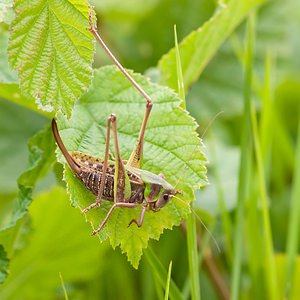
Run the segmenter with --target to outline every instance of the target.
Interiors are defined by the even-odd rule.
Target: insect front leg
[[[134,208],[138,206],[140,204],[138,203],[128,203],[120,202],[118,203],[114,203],[114,204],[111,208],[107,214],[107,215],[104,220],[101,224],[98,229],[94,230],[91,235],[94,235],[102,229],[105,225],[111,215],[113,211],[116,207],[129,208]]]
[[[135,220],[137,219],[132,219],[128,225],[128,228],[132,223],[136,223],[138,227],[141,227],[143,223],[145,212],[148,205],[147,199],[146,201],[145,199],[142,205],[142,209],[141,209],[139,221]]]
[[[142,209],[141,209],[139,221],[135,220],[137,219],[132,219],[128,225],[128,228],[132,223],[136,223],[138,227],[141,227],[143,222],[145,213],[147,208],[150,203],[151,206],[151,203],[155,202],[155,199],[159,194],[162,187],[160,184],[150,184],[150,192],[147,198],[147,199],[144,200],[142,205]]]

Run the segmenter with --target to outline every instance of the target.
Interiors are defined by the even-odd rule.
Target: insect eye
[[[169,197],[166,193],[163,197],[164,200],[167,201]]]

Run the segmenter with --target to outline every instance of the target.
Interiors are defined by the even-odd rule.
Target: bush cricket
[[[157,175],[147,171],[139,169],[142,156],[144,136],[147,123],[152,107],[152,103],[151,99],[126,71],[113,55],[100,37],[96,31],[92,21],[92,15],[91,11],[89,15],[90,21],[90,30],[119,68],[131,82],[147,100],[145,113],[136,146],[128,161],[123,161],[120,154],[117,135],[117,118],[115,114],[111,114],[107,120],[107,128],[104,160],[102,159],[75,151],[68,152],[63,143],[60,137],[55,120],[52,121],[52,128],[55,139],[68,164],[75,175],[82,182],[86,189],[97,197],[95,202],[83,210],[83,214],[95,206],[100,207],[101,199],[113,201],[114,203],[99,228],[93,231],[93,236],[103,228],[116,207],[134,208],[142,204],[139,220],[134,219],[128,224],[136,223],[138,227],[142,226],[146,209],[156,212],[166,205],[174,196],[185,204],[195,213],[189,205],[174,195],[182,192],[175,189],[180,179],[174,187],[167,182],[162,174]],[[110,131],[112,126],[114,145],[116,158],[113,157],[109,149]],[[146,186],[145,182],[150,184],[150,192],[146,198],[144,194]],[[108,162],[109,155],[114,162]],[[193,156],[194,150],[190,158]],[[205,226],[201,220],[199,221]]]
[[[82,212],[86,212],[95,206],[100,207],[101,199],[109,200],[114,202],[114,204],[103,221],[99,228],[93,231],[92,236],[103,228],[113,211],[116,207],[135,208],[142,203],[142,208],[139,220],[134,219],[129,223],[129,227],[133,222],[142,227],[145,212],[147,208],[153,211],[158,211],[169,202],[172,197],[182,191],[177,191],[167,182],[162,174],[156,175],[146,171],[140,170],[140,162],[142,157],[144,136],[147,123],[152,107],[152,100],[147,94],[133,79],[122,66],[110,51],[98,34],[94,26],[92,18],[92,6],[89,14],[90,30],[108,54],[123,73],[138,90],[147,100],[145,113],[136,146],[125,166],[121,157],[118,144],[117,131],[117,118],[115,114],[111,114],[107,120],[107,128],[105,154],[103,160],[89,155],[74,151],[68,152],[61,139],[58,131],[56,121],[52,119],[52,128],[55,139],[68,164],[73,172],[90,192],[97,196],[95,203],[84,209]],[[110,129],[112,127],[116,158],[113,158],[109,149]],[[145,182],[150,182],[150,194],[145,199],[144,192],[146,187]],[[114,163],[108,163],[108,156],[110,155]]]
[[[181,194],[181,191],[175,189],[181,178],[200,141],[195,146],[183,170],[174,187],[165,180],[163,174],[156,175],[152,173],[138,168],[140,160],[136,160],[141,154],[137,155],[137,149],[142,149],[143,139],[139,138],[136,147],[128,161],[122,161],[118,146],[116,116],[112,114],[108,117],[107,124],[107,133],[104,160],[93,156],[74,151],[68,152],[63,143],[60,137],[55,119],[52,120],[52,129],[57,144],[74,174],[81,181],[88,191],[97,196],[96,201],[81,212],[84,213],[96,206],[100,208],[101,199],[115,202],[99,227],[91,233],[94,235],[102,229],[108,220],[113,211],[116,207],[131,208],[135,208],[142,204],[139,220],[133,219],[128,225],[129,227],[132,223],[136,223],[138,227],[141,227],[143,222],[145,213],[147,208],[153,212],[157,212],[163,207],[174,197],[184,203],[193,213],[208,232],[214,241],[219,251],[219,247],[211,233],[191,206],[176,196],[177,192]],[[111,124],[113,129],[114,143],[116,158],[113,157],[109,149],[110,129]],[[145,199],[144,192],[146,187],[145,182],[150,183],[150,192]],[[201,137],[205,134],[208,128],[221,111],[211,120]],[[108,162],[108,155],[114,163]],[[145,131],[142,126],[141,131]],[[132,165],[129,161],[133,161]]]

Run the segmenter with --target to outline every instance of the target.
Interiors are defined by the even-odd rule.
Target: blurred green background
[[[70,299],[163,299],[164,291],[148,258],[144,255],[138,270],[133,269],[119,249],[112,250],[108,243],[101,244],[95,239],[90,238],[90,226],[78,212],[70,207],[63,183],[58,184],[54,173],[59,174],[56,165],[55,172],[51,171],[38,183],[28,215],[24,218],[20,233],[16,239],[14,254],[9,267],[9,276],[0,290],[0,299],[64,299],[59,273],[61,272]],[[264,168],[266,194],[275,256],[277,287],[281,298],[299,299],[299,286],[286,284],[286,258],[290,248],[298,248],[299,225],[297,218],[300,198],[299,185],[299,141],[297,134],[299,119],[300,87],[300,1],[285,1],[273,0],[265,3],[256,11],[254,59],[253,64],[252,96],[257,113],[262,162]],[[213,116],[223,110],[204,137],[205,152],[209,159],[208,176],[210,183],[204,190],[196,191],[195,208],[222,247],[219,254],[214,245],[207,242],[207,234],[198,223],[199,250],[201,255],[200,282],[202,299],[230,299],[235,264],[234,235],[237,230],[237,210],[242,132],[242,121],[244,117],[245,71],[246,22],[244,20],[225,41],[203,71],[200,77],[188,90],[186,96],[186,108],[199,124],[199,133],[202,133]],[[222,8],[222,1],[204,0],[148,0],[144,1],[94,0],[93,4],[97,13],[99,33],[125,67],[149,76],[156,82],[160,76],[157,67],[159,59],[174,46],[173,25],[177,24],[177,33],[179,42],[192,31],[200,27]],[[14,93],[14,86],[1,77],[0,101],[0,226],[7,224],[17,192],[17,178],[25,170],[28,160],[27,141],[50,121],[47,117],[7,100],[6,93]],[[243,248],[239,278],[239,299],[272,299],[267,287],[272,277],[262,255],[265,243],[263,209],[260,201],[257,157],[253,149],[253,138],[248,163],[253,174],[248,178],[247,194],[244,205],[243,226]],[[166,270],[172,259],[172,278],[180,289],[184,299],[190,299],[191,288],[189,274],[185,224],[164,233],[158,242],[151,241],[149,246],[157,256]],[[112,63],[101,48],[97,45],[94,68]],[[293,263],[294,267],[293,280],[300,282],[299,256]],[[1,43],[7,43],[7,24],[1,23]],[[2,73],[15,78],[1,58]],[[295,247],[288,246],[289,236],[293,231]],[[291,213],[297,214],[291,222]]]

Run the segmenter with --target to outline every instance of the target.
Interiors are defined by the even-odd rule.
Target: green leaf
[[[7,270],[9,264],[9,260],[7,258],[6,253],[2,245],[0,245],[0,283],[3,283],[8,273]]]
[[[41,0],[37,1],[22,0],[16,0],[14,7],[16,13],[16,17],[12,24],[12,28],[8,50],[11,66],[18,71],[21,82],[22,91],[27,94],[35,98],[39,108],[48,112],[61,109],[64,114],[70,114],[74,103],[81,94],[86,91],[90,83],[92,75],[92,70],[91,65],[94,51],[93,36],[87,29],[89,28],[88,14],[89,8],[87,2],[83,0],[79,1],[74,0],[46,1]]]
[[[37,182],[40,177],[44,176],[55,159],[54,151],[55,147],[54,140],[49,126],[30,139],[28,145],[30,154],[29,157],[29,162],[27,170],[18,178],[18,186],[19,190],[10,221],[5,226],[0,229],[0,246],[4,247],[10,257],[12,255],[17,237],[22,224],[23,218],[28,211],[28,207],[32,201],[32,193]]]
[[[19,194],[16,203],[13,214],[11,220],[3,229],[7,229],[15,225],[17,221],[21,219],[28,211],[28,207],[32,201],[32,194],[34,187],[36,183],[40,177],[44,176],[49,169],[50,165],[54,162],[55,158],[54,152],[55,146],[53,137],[49,126],[31,138],[28,144],[30,154],[29,155],[29,164],[27,169],[18,179]]]
[[[135,146],[144,115],[146,101],[135,89],[116,67],[104,67],[95,72],[95,76],[90,90],[76,104],[69,122],[59,113],[58,122],[62,139],[67,149],[81,152],[99,157],[104,157],[107,118],[112,112],[117,115],[118,136],[120,151],[123,159],[127,160]],[[186,111],[178,107],[180,101],[174,93],[168,89],[151,83],[140,75],[132,74],[134,78],[152,98],[154,103],[145,134],[143,160],[143,169],[156,174],[163,173],[170,184],[175,185],[181,174],[198,141],[195,131],[196,124]],[[108,237],[113,248],[120,245],[122,251],[127,253],[129,260],[136,269],[142,254],[142,248],[146,248],[149,238],[158,239],[163,230],[180,224],[181,218],[186,217],[189,209],[180,201],[174,199],[159,212],[146,214],[143,226],[139,228],[135,226],[127,227],[132,218],[138,218],[140,209],[116,209],[99,235],[101,242]],[[196,150],[177,187],[175,187],[183,191],[183,199],[188,202],[194,199],[193,190],[207,184],[205,163],[206,159],[200,150]],[[73,205],[82,209],[94,202],[95,197],[90,194],[72,173],[70,169],[65,168],[65,177]],[[93,228],[97,229],[105,217],[112,203],[107,201],[102,201],[100,209],[93,209],[86,214],[87,220],[91,222]],[[112,142],[109,149],[114,149]]]
[[[159,259],[155,254],[153,250],[152,250],[150,246],[149,248],[145,250],[145,256],[147,259],[153,274],[155,280],[159,283],[165,288],[165,284],[168,279],[168,275],[166,270],[163,265]],[[171,277],[170,280],[170,284],[169,289],[170,299],[175,300],[181,300],[185,298],[182,295],[180,290],[175,283]]]
[[[93,239],[89,236],[89,225],[84,223],[83,218],[78,217],[77,212],[70,208],[67,198],[67,192],[62,188],[57,187],[49,191],[38,196],[32,204],[29,213],[31,230],[29,239],[23,248],[15,252],[10,264],[10,273],[0,291],[0,299],[54,299],[58,297],[57,293],[61,288],[61,284],[58,272],[62,272],[68,293],[68,288],[72,282],[75,289],[76,283],[80,283],[78,289],[82,289],[82,284],[91,283],[96,276],[96,272],[104,265],[100,263],[104,258],[104,253],[107,253],[107,247],[97,247],[97,241]],[[82,296],[81,299],[86,299],[88,296]],[[61,291],[61,295],[63,300],[63,291]]]
[[[235,33],[233,37],[229,38],[221,47],[205,69],[196,83],[192,87],[187,96],[187,107],[200,124],[205,126],[216,112],[223,111],[222,119],[227,119],[235,117],[242,114],[243,110],[243,104],[241,100],[243,93],[243,72],[241,66],[245,61],[238,61],[236,48],[240,48],[240,56],[243,60],[242,46],[244,41],[244,33],[245,29],[243,25]],[[255,63],[254,86],[256,90],[263,81],[264,71],[264,65],[266,49],[271,49],[272,53],[276,56],[276,68],[279,74],[285,71],[293,56],[289,43],[290,38],[289,15],[287,12],[287,3],[283,1],[273,0],[265,4],[258,12],[256,37],[257,35],[257,40],[255,50]],[[279,19],[283,20],[279,25],[278,21]],[[275,149],[279,149],[278,145]],[[232,195],[228,195],[233,199]],[[225,170],[225,167],[220,168]],[[212,126],[215,127],[216,123]]]
[[[231,0],[229,3],[220,8],[213,17],[197,30],[189,34],[179,45],[179,49],[181,57],[181,63],[185,89],[188,89],[191,84],[199,77],[204,68],[213,56],[222,43],[247,15],[248,13],[258,5],[266,1],[266,0],[243,1],[237,0]],[[161,72],[161,83],[177,90],[176,59],[175,49],[173,48],[169,53],[163,56],[158,65]]]
[[[0,83],[0,98],[3,98],[10,101],[14,102],[31,110],[39,113],[49,117],[51,116],[51,113],[49,112],[39,110],[36,105],[35,100],[33,97],[26,97],[22,92],[18,84],[14,83]]]
[[[17,189],[17,178],[26,168],[28,164],[28,151],[27,142],[34,134],[48,122],[46,118],[11,102],[1,99],[2,83],[0,86],[0,134],[1,138],[0,147],[0,162],[1,166],[0,179],[0,194],[16,193]],[[9,95],[13,97],[17,92],[13,89],[5,89]],[[15,84],[3,84],[5,86],[15,86]]]

